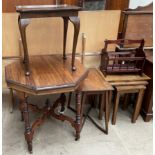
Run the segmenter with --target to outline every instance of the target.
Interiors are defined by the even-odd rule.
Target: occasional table
[[[110,110],[108,109],[110,109],[109,105],[111,105],[111,96],[113,89],[113,87],[107,82],[102,74],[99,70],[94,68],[90,68],[89,71],[87,78],[84,81],[81,86],[82,96],[82,105],[83,107],[86,101],[86,97],[87,97],[90,95],[96,95],[100,96],[101,100],[99,102],[99,119],[102,120],[103,113],[103,109],[105,109],[105,129],[102,127],[98,125],[98,124],[89,114],[93,108],[91,104],[91,106],[86,113],[87,114],[84,114],[86,120],[87,116],[97,128],[106,134],[108,134],[108,125]],[[70,105],[71,97],[72,93],[70,93],[69,96],[69,100],[68,107],[72,110],[74,111],[72,107]],[[85,121],[83,121],[83,125],[85,122]]]
[[[52,116],[57,119],[63,121],[67,121],[75,128],[76,132],[76,140],[80,139],[80,134],[82,121],[81,106],[81,91],[80,86],[82,81],[86,78],[88,74],[88,70],[84,69],[83,65],[77,60],[75,60],[75,65],[78,66],[78,70],[74,71],[70,68],[70,64],[72,60],[69,56],[67,60],[63,60],[60,55],[52,55],[50,56],[34,56],[30,57],[30,61],[31,73],[29,76],[25,76],[24,68],[24,64],[19,61],[17,61],[6,66],[5,71],[6,77],[6,81],[9,88],[19,92],[20,102],[20,107],[22,118],[25,122],[25,138],[27,142],[29,151],[32,152],[32,141],[35,129],[42,124],[47,117]],[[48,100],[47,101],[45,107],[41,109],[36,105],[27,102],[30,95],[45,95],[47,94],[61,94],[59,98],[51,106]],[[72,92],[76,92],[76,118],[74,119],[64,114],[65,108],[66,97],[64,93],[68,92]],[[42,116],[40,117],[30,125],[29,110],[40,112],[42,113]],[[60,106],[60,110],[56,109]]]
[[[67,35],[68,23],[69,19],[74,26],[74,37],[73,42],[72,57],[71,66],[73,71],[77,70],[76,69],[75,64],[75,54],[76,50],[77,42],[80,26],[80,21],[78,17],[78,12],[81,8],[76,6],[72,6],[64,4],[65,5],[36,5],[18,6],[17,5],[16,10],[19,14],[20,13],[18,20],[19,27],[21,36],[22,44],[23,42],[24,58],[23,62],[25,65],[25,75],[30,75],[29,59],[29,55],[27,46],[26,35],[26,27],[29,25],[31,17],[32,18],[36,18],[55,17],[62,17],[64,22],[64,28],[63,47],[63,59],[66,59],[66,41]]]
[[[137,75],[131,75],[124,74],[120,75],[108,75],[105,77],[106,81],[108,81],[113,87],[114,85],[115,91],[115,96],[114,107],[112,120],[112,124],[115,124],[116,122],[116,114],[117,112],[119,99],[120,93],[133,93],[138,92],[139,94],[137,98],[137,100],[135,108],[137,107],[137,109],[134,109],[134,111],[132,119],[132,123],[135,123],[137,118],[138,118],[141,108],[141,103],[142,105],[143,98],[145,87],[148,83],[147,81],[151,80],[150,79],[147,75],[143,74],[141,75],[143,76]]]

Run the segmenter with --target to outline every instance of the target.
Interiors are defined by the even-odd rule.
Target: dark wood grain
[[[31,13],[29,12],[36,12],[34,13],[39,12],[39,13],[43,12],[53,12],[57,11],[56,12],[62,11],[66,12],[65,11],[69,12],[67,11],[79,11],[81,8],[77,6],[73,6],[65,4],[61,4],[63,5],[28,5],[16,6],[16,11],[22,13],[27,12]]]
[[[71,59],[69,56],[66,61],[62,59],[62,56],[58,55],[53,55],[51,56],[34,56],[30,57],[30,61],[31,73],[33,73],[29,76],[25,76],[24,72],[23,65],[20,61],[17,61],[13,63],[8,65],[5,69],[6,77],[6,81],[9,87],[13,87],[13,88],[21,91],[21,90],[34,94],[44,94],[53,92],[58,93],[67,91],[74,91],[79,85],[82,80],[84,80],[87,75],[88,72],[78,60],[75,61],[75,63],[78,67],[77,71],[72,71],[70,67],[71,63]]]
[[[51,5],[56,4],[56,0],[10,0],[12,1],[8,0],[2,0],[2,11],[3,13],[8,12],[16,12],[16,6],[21,5]],[[57,3],[61,4],[65,4],[72,5],[82,6],[83,2],[83,0],[61,0]]]
[[[82,91],[87,93],[90,92],[94,93],[95,92],[102,92],[108,90],[106,91],[112,90],[113,90],[113,89],[110,83],[108,83],[105,79],[103,75],[98,69],[92,69],[94,68],[90,69],[89,68],[89,72],[87,77],[82,84]]]
[[[44,123],[45,119],[50,116],[52,116],[57,119],[63,121],[67,121],[73,126],[76,131],[76,140],[80,139],[80,134],[82,123],[82,116],[81,111],[82,113],[81,98],[81,91],[80,86],[83,81],[88,75],[88,70],[84,68],[82,64],[76,59],[75,63],[78,67],[77,71],[73,71],[70,67],[71,63],[72,63],[72,59],[68,56],[66,60],[62,59],[62,55],[53,55],[49,56],[34,56],[30,57],[31,74],[29,76],[25,76],[24,69],[24,65],[21,61],[17,61],[10,64],[6,66],[5,70],[6,76],[6,81],[9,88],[14,90],[18,92],[20,100],[20,108],[22,116],[22,119],[25,123],[25,138],[27,142],[29,152],[32,153],[32,141],[35,129]],[[33,95],[40,95],[53,94],[56,93],[61,93],[60,97],[51,105],[50,104],[48,99],[44,108],[39,108],[37,105],[29,104],[27,100],[28,96]],[[68,92],[72,92],[76,90],[76,118],[74,119],[71,117],[63,114],[65,109],[66,97],[64,93]],[[37,119],[31,124],[29,116],[29,111],[35,112],[34,111],[43,113],[42,116]],[[61,110],[56,113],[56,108],[61,105]]]

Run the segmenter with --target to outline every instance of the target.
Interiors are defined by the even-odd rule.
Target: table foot
[[[26,74],[24,75],[29,76],[30,74],[30,72],[28,71],[24,73]]]
[[[80,139],[80,133],[78,132],[76,132],[76,136],[75,141],[76,141]]]
[[[33,153],[32,148],[32,142],[27,142],[28,147],[28,151],[32,154]]]
[[[72,68],[72,71],[76,71],[76,67],[74,65]]]

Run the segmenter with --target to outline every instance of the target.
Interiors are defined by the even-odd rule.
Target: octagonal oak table
[[[77,71],[73,71],[70,67],[71,59],[69,56],[66,60],[61,59],[60,55],[52,55],[50,56],[34,56],[30,57],[30,62],[31,72],[30,76],[25,76],[24,69],[23,70],[24,65],[21,61],[17,61],[10,64],[6,66],[5,71],[6,77],[6,81],[9,88],[14,90],[18,92],[20,100],[20,106],[19,106],[22,116],[22,117],[25,122],[25,138],[27,142],[29,151],[32,152],[32,142],[34,131],[36,127],[41,125],[47,117],[51,116],[62,121],[69,121],[76,131],[76,139],[77,141],[80,137],[81,126],[83,118],[81,103],[81,93],[80,86],[82,81],[86,78],[88,74],[88,70],[84,68],[82,64],[77,60],[75,58],[75,63],[78,67]],[[28,97],[31,95],[39,95],[54,94],[58,94],[59,92],[61,95],[51,106],[47,99],[46,106],[42,109],[35,105],[28,103]],[[74,119],[64,114],[65,105],[66,97],[64,93],[69,92],[73,92],[74,90],[76,93],[76,118]],[[30,126],[29,110],[40,112],[42,113],[42,116],[40,117]],[[60,105],[60,109],[58,112],[57,109]]]
[[[76,50],[77,42],[80,26],[80,21],[78,16],[78,12],[81,8],[77,6],[73,6],[65,4],[63,5],[32,5],[20,6],[16,6],[16,11],[20,14],[18,19],[18,23],[22,41],[24,53],[24,58],[23,62],[25,65],[25,75],[30,75],[29,58],[28,50],[27,46],[26,35],[26,27],[29,25],[31,17],[32,18],[36,18],[55,17],[62,17],[64,22],[64,28],[63,47],[63,59],[66,59],[66,43],[68,24],[69,19],[70,21],[74,26],[74,36],[73,40],[72,59],[72,64],[71,62],[72,70],[74,71],[76,70],[75,63],[75,54]]]

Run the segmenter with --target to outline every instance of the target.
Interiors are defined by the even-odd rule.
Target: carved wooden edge
[[[18,91],[25,92],[29,94],[35,95],[39,95],[59,93],[68,92],[72,92],[76,90],[80,85],[83,80],[88,76],[89,71],[90,70],[86,69],[83,75],[74,83],[68,85],[62,86],[58,86],[52,87],[54,86],[44,87],[39,87],[24,85],[14,81],[8,79],[7,76],[6,69],[5,72],[6,78],[6,82],[8,87]],[[27,78],[29,78],[28,75]]]

